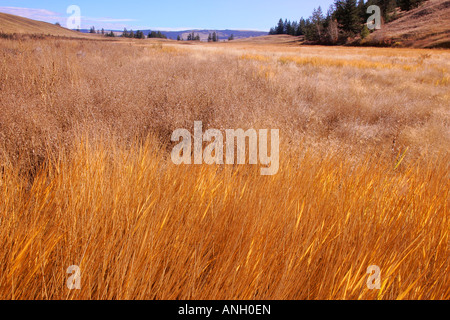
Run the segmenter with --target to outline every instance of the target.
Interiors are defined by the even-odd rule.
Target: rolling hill
[[[0,33],[11,34],[39,34],[57,36],[82,38],[99,36],[90,34],[88,29],[83,29],[78,32],[45,22],[30,19],[0,12]],[[235,39],[249,38],[263,36],[267,35],[267,32],[246,30],[186,30],[182,31],[160,31],[170,39],[176,40],[178,36],[179,36],[186,40],[189,34],[193,32],[197,35],[198,33],[202,41],[206,41],[210,33],[216,32],[221,40],[227,40],[229,36],[233,35]],[[111,30],[117,35],[122,35],[122,30]],[[146,36],[153,30],[142,30]]]
[[[67,29],[57,25],[51,24],[46,22],[38,21],[14,15],[3,13],[0,12],[0,33],[11,34],[38,34],[66,37],[85,38],[90,36],[82,33]]]
[[[397,19],[383,26],[381,30],[376,31],[363,41],[364,44],[371,45],[379,45],[424,48],[432,48],[437,47],[446,48],[450,48],[450,0],[430,0],[425,2],[417,8],[407,12],[400,12]]]

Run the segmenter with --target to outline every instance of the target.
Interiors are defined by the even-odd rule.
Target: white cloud
[[[86,20],[101,22],[132,22],[137,21],[139,20],[131,19],[119,19],[101,18],[86,18]]]
[[[188,27],[174,28],[166,27],[168,28],[160,27],[155,27],[153,28],[145,28],[147,31],[147,29],[151,30],[160,31],[174,32],[190,30],[199,30],[199,28]]]
[[[0,7],[0,12],[7,13],[27,18],[37,20],[49,22],[56,22],[66,18],[66,17],[59,13],[58,13],[43,9],[26,8],[14,7]]]

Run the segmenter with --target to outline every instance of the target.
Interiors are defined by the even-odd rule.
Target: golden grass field
[[[450,51],[438,50],[290,46],[246,42],[189,45],[146,41],[1,40],[0,52],[0,299],[450,299],[449,242]],[[280,172],[275,176],[261,176],[257,166],[174,165],[170,160],[171,134],[177,128],[192,129],[194,121],[203,121],[204,128],[280,129]],[[81,268],[81,290],[68,290],[66,269],[73,264]],[[373,264],[381,268],[381,290],[368,290],[366,269]]]

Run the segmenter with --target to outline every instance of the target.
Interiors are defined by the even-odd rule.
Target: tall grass
[[[417,70],[321,65],[279,63],[278,56],[292,56],[294,49],[275,48],[266,58],[249,47],[144,45],[53,40],[23,42],[0,39],[0,298],[7,299],[450,299],[448,254],[449,232],[448,84],[435,82],[443,78],[448,53],[436,50]],[[210,128],[280,128],[281,140],[280,172],[274,176],[261,176],[257,166],[176,166],[170,162],[170,135],[175,128],[191,128],[195,119]],[[366,57],[369,64],[383,56],[387,64],[403,58],[413,64],[424,51],[381,50]],[[68,290],[66,269],[73,264],[81,268],[81,290]],[[381,267],[381,290],[369,290],[366,285],[369,265]],[[363,50],[317,48],[325,60],[339,52],[344,56]],[[299,57],[310,48],[294,50]]]
[[[349,162],[344,155],[306,151],[301,158],[284,158],[279,175],[264,178],[256,168],[244,166],[230,167],[210,166],[178,167],[167,162],[164,152],[154,140],[147,140],[145,144],[126,149],[111,141],[79,142],[70,160],[61,158],[41,169],[29,190],[25,181],[18,181],[13,169],[7,169],[1,181],[1,255],[0,297],[7,299],[352,299],[449,299],[448,252],[448,156],[435,161],[420,161],[413,165],[394,169],[390,163],[368,156],[356,165]],[[376,264],[382,269],[382,289],[374,292],[366,288],[367,268]],[[82,290],[68,291],[66,268],[71,265],[81,266]]]

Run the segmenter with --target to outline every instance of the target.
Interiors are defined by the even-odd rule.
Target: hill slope
[[[406,12],[401,12],[398,19],[383,26],[381,30],[376,31],[363,41],[363,43],[373,45],[395,45],[408,47],[425,48],[441,47],[450,48],[450,0],[429,0],[416,9]]]
[[[258,45],[279,45],[296,46],[302,44],[304,40],[303,36],[298,37],[289,35],[265,35],[256,37],[240,39],[233,41],[233,43],[246,43]]]
[[[81,37],[85,38],[87,35],[71,30],[52,24],[40,21],[38,21],[18,16],[4,13],[0,13],[0,33],[13,34],[11,33],[22,34],[40,34],[56,36],[71,37]]]

